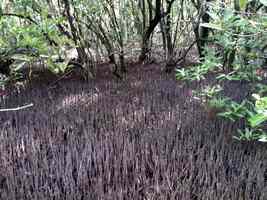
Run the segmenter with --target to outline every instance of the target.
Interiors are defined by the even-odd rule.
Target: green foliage
[[[245,100],[241,103],[240,104],[231,100],[228,100],[226,104],[224,104],[224,111],[218,114],[218,116],[220,116],[230,120],[234,122],[240,120],[240,119],[244,119],[246,124],[246,128],[243,130],[238,129],[239,137],[235,136],[236,139],[241,140],[258,140],[262,142],[267,142],[266,132],[263,130],[264,124],[267,120],[267,97],[260,97],[257,93],[252,96],[257,99],[256,100],[254,104],[246,100]]]
[[[255,114],[251,115],[248,119],[248,121],[251,127],[254,128],[259,126],[264,123],[267,119],[267,97],[261,97],[257,94],[254,94],[253,96],[256,100],[254,107],[255,111]]]
[[[261,4],[264,4],[262,5],[267,6],[267,0],[259,0]]]
[[[232,81],[238,81],[243,80],[248,81],[255,80],[253,81],[260,80],[261,80],[261,77],[257,74],[256,70],[249,71],[245,71],[237,70],[238,71],[234,71],[227,73],[221,73],[215,78],[221,81],[225,80]]]
[[[263,96],[267,96],[267,85],[259,83],[257,85],[256,83],[253,89],[253,91],[256,91],[258,95]]]
[[[200,91],[194,91],[193,93],[195,96],[196,97],[202,100],[202,102],[206,102],[206,101],[214,98],[219,96],[219,94],[222,90],[222,87],[220,85],[210,86],[209,85],[205,87],[205,88]]]
[[[208,108],[215,109],[220,112],[224,110],[225,109],[227,104],[229,103],[229,99],[224,97],[215,97],[213,98],[209,100],[208,99],[206,106],[207,104]],[[218,112],[217,116],[219,114]]]
[[[27,67],[32,67],[33,64],[42,62],[46,66],[53,72],[63,72],[67,67],[67,63],[56,63],[55,60],[61,56],[60,49],[66,45],[72,45],[71,41],[61,34],[56,25],[57,24],[62,22],[63,18],[61,17],[51,18],[46,7],[40,8],[38,2],[28,0],[26,1],[17,1],[12,5],[12,10],[3,12],[0,20],[0,27],[1,31],[0,36],[0,60],[7,59],[13,59],[14,61],[11,66],[11,71],[12,77],[8,77],[15,80],[22,68]],[[6,15],[5,13],[10,14],[12,15]]]
[[[181,1],[183,0],[169,1],[165,0],[161,1],[152,0],[154,1],[140,0],[142,1],[128,0],[113,1],[105,0],[86,1],[76,0],[57,1],[49,0],[45,1],[37,0],[15,0],[11,1],[0,1],[1,5],[0,16],[0,45],[6,53],[5,55],[9,58],[14,55],[9,49],[29,47],[31,49],[36,49],[38,54],[33,56],[26,53],[22,55],[35,64],[41,58],[44,63],[52,71],[59,74],[67,68],[64,62],[60,64],[54,61],[57,56],[61,60],[65,59],[64,55],[59,51],[63,47],[72,48],[77,50],[80,65],[86,67],[88,63],[96,63],[95,60],[102,61],[108,58],[115,68],[124,66],[124,57],[133,56],[137,57],[136,52],[144,46],[150,47],[154,39],[161,44],[163,39],[156,29],[156,25],[160,22],[161,18],[165,20],[168,15],[171,23],[169,29],[172,49],[179,48],[187,42],[187,38],[192,36],[188,33],[191,31],[196,20],[192,18],[198,14],[190,1]],[[19,59],[12,67],[13,71],[21,66],[23,61]],[[157,19],[157,24],[154,26],[155,16]],[[188,21],[185,25],[179,21]],[[152,29],[153,29],[149,35],[145,35]],[[171,13],[170,15],[165,14],[167,11]],[[173,5],[168,9],[168,5]],[[155,8],[160,8],[158,12]],[[156,17],[162,13],[162,16]],[[158,2],[160,6],[156,6]],[[29,60],[25,63],[29,64]]]
[[[243,10],[245,9],[248,2],[248,0],[239,0],[239,3],[238,1],[240,9]]]
[[[209,13],[212,19],[212,21],[208,24],[203,24],[201,25],[214,30],[214,34],[211,38],[213,39],[213,44],[219,46],[223,51],[224,56],[223,61],[224,67],[239,73],[242,72],[244,78],[244,73],[248,73],[248,79],[253,79],[253,75],[249,75],[259,68],[261,65],[265,55],[264,51],[262,50],[266,44],[267,39],[266,24],[267,19],[265,15],[258,14],[246,16],[247,15],[237,14],[232,8],[226,8],[222,14],[218,14],[218,10],[214,10]],[[240,0],[239,4],[242,10],[246,7],[247,1]],[[231,61],[231,56],[233,57]]]
[[[205,109],[208,113],[212,113],[213,117],[224,110],[226,106],[229,102],[230,100],[227,98],[222,96],[221,92],[222,92],[223,88],[219,85],[209,86],[209,85],[199,91],[193,91],[194,98],[195,100],[199,100],[202,105],[203,105]]]
[[[220,113],[217,115],[228,119],[234,122],[239,119],[244,118],[246,117],[249,111],[247,107],[247,101],[244,101],[240,104],[234,101],[228,101],[227,106],[225,106],[225,110],[221,113]]]
[[[204,23],[200,25],[209,28],[213,30],[213,35],[209,37],[211,41],[208,45],[204,60],[201,65],[187,69],[180,69],[176,71],[176,76],[178,80],[195,81],[205,79],[205,75],[209,73],[216,72],[216,79],[220,81],[244,81],[251,82],[252,87],[257,95],[253,95],[256,99],[255,103],[250,99],[244,99],[241,104],[221,95],[221,87],[218,91],[215,86],[209,86],[196,93],[197,98],[208,107],[213,108],[217,108],[220,112],[218,116],[228,119],[234,122],[243,119],[246,125],[245,130],[238,130],[239,136],[234,138],[241,140],[258,140],[263,142],[267,142],[267,137],[263,127],[267,119],[267,85],[257,84],[263,77],[259,72],[266,56],[264,50],[267,41],[266,22],[267,20],[266,15],[244,15],[236,12],[231,8],[227,6],[222,13],[215,9],[210,11],[209,14],[212,20],[210,23]],[[237,0],[235,3],[240,11],[244,11],[250,2],[243,0]],[[213,49],[214,46],[219,47],[219,52]]]
[[[200,65],[190,68],[186,69],[176,69],[176,78],[179,80],[183,80],[192,81],[196,80],[199,81],[205,79],[205,74],[206,76],[209,72],[213,72],[217,70],[220,70],[222,66],[220,57],[216,56],[216,53],[214,49],[206,48],[205,50],[206,54],[205,59]]]
[[[243,130],[238,129],[239,136],[234,136],[234,138],[240,141],[250,141],[257,140],[262,142],[266,142],[264,140],[265,134],[262,134],[262,131],[251,129],[250,130],[247,126],[245,129],[245,130],[241,131]]]

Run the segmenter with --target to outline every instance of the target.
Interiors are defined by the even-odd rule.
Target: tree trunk
[[[124,51],[122,50],[120,53],[119,57],[120,63],[120,68],[122,73],[126,73],[127,71],[125,63],[124,55]]]
[[[156,6],[155,15],[153,19],[149,21],[149,27],[146,29],[144,34],[142,38],[141,48],[141,52],[139,57],[139,61],[142,62],[147,58],[147,54],[149,51],[149,42],[151,35],[156,27],[160,21],[162,16],[161,13],[161,0],[156,0]],[[151,7],[150,9],[152,9]]]
[[[168,14],[167,12],[166,27],[166,37],[167,53],[167,60],[165,68],[165,70],[168,74],[169,73],[172,71],[175,66],[176,62],[175,63],[174,52],[174,45],[172,41],[171,24],[171,22],[170,9]]]
[[[204,49],[205,51],[205,46],[206,46],[209,34],[209,28],[205,27],[199,26],[199,29],[198,42],[197,42],[199,54],[200,59],[203,59],[205,55]],[[205,9],[202,17],[202,23],[209,23],[210,21],[210,17],[207,11],[208,11],[206,6],[204,9]],[[206,2],[208,3],[212,1],[213,0],[207,0]]]

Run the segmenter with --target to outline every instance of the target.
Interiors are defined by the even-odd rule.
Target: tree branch
[[[31,107],[35,104],[32,103],[27,105],[14,108],[0,109],[0,112],[6,112],[13,111],[17,111]]]

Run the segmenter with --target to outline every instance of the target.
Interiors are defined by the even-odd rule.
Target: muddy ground
[[[236,128],[243,126],[242,122],[236,124],[217,118],[210,118],[205,110],[197,101],[192,98],[192,90],[216,81],[210,77],[200,83],[194,83],[186,84],[175,80],[175,74],[165,74],[161,66],[156,64],[147,65],[129,64],[129,71],[125,76],[123,81],[115,79],[106,65],[100,66],[97,78],[89,81],[83,81],[74,76],[59,80],[55,77],[46,74],[34,80],[23,90],[19,93],[13,92],[7,97],[1,99],[1,108],[13,107],[33,103],[33,107],[21,111],[0,113],[0,199],[149,199],[212,200],[216,199],[235,200],[267,200],[267,145],[259,143],[237,142],[231,138],[236,132]],[[243,83],[231,82],[224,84],[226,94],[237,100],[241,99],[248,94],[248,85]]]

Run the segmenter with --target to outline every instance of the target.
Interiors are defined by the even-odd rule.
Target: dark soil
[[[211,77],[201,83],[184,84],[175,80],[174,74],[165,74],[159,65],[129,65],[129,71],[125,76],[123,81],[115,79],[106,65],[99,67],[100,72],[95,80],[83,81],[74,76],[57,81],[58,77],[45,76],[31,81],[27,87],[19,93],[13,92],[7,97],[1,99],[1,108],[15,107],[34,102],[34,107],[15,112],[0,113],[0,199],[10,200],[19,199],[132,199],[155,199],[210,200],[220,199],[224,200],[267,200],[267,146],[259,143],[241,143],[232,139],[237,127],[243,126],[242,122],[235,124],[215,118],[209,118],[203,108],[191,97],[192,89],[200,87],[207,83],[216,82]],[[231,82],[224,85],[227,94],[238,101],[247,95],[248,84]]]

